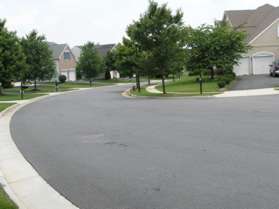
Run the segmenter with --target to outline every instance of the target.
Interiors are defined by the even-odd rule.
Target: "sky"
[[[148,0],[42,0],[0,0],[0,19],[6,19],[8,28],[13,31],[17,31],[17,34],[21,37],[25,35],[33,29],[46,36],[47,40],[59,43],[66,43],[71,46],[80,45],[90,41],[101,44],[115,43],[120,42],[125,32],[128,25],[139,18],[140,14],[144,13],[148,5]],[[168,6],[174,10],[181,9],[184,13],[184,18],[185,24],[195,27],[204,23],[211,24],[217,19],[221,19],[225,10],[248,9],[254,9],[264,4],[268,3],[279,7],[279,0],[167,0],[156,0],[160,3],[168,3]]]

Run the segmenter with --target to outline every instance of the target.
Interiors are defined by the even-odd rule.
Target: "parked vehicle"
[[[274,77],[279,76],[279,60],[277,61],[276,61],[271,65],[270,66],[270,76]]]

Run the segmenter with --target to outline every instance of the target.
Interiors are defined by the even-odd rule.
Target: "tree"
[[[90,84],[90,86],[92,86],[92,82],[95,77],[97,76],[101,69],[102,65],[102,60],[98,52],[97,51],[95,44],[91,42],[89,42],[83,46],[82,49],[81,53],[80,58],[77,64],[77,68],[80,72],[81,74],[84,78],[89,80]]]
[[[238,63],[239,59],[246,53],[249,47],[246,41],[247,35],[245,32],[235,29],[230,26],[225,22],[216,22],[212,29],[212,31],[209,36],[210,44],[210,61],[211,77],[214,78],[214,67],[217,69],[222,69],[224,72],[227,68],[232,70],[234,65]]]
[[[185,48],[186,44],[186,38],[185,33],[187,33],[187,29],[184,25],[183,20],[183,13],[179,10],[173,15],[171,9],[168,8],[166,4],[160,5],[154,1],[150,1],[149,9],[141,16],[139,20],[130,25],[127,33],[130,38],[135,44],[139,46],[139,49],[148,52],[151,56],[153,60],[154,67],[155,73],[161,77],[162,81],[163,93],[166,94],[165,81],[166,76],[171,72],[171,67],[176,63],[185,63],[186,56],[186,52]],[[183,67],[179,65],[179,69],[182,69]]]
[[[146,55],[147,55],[143,50],[142,52],[136,44],[131,40],[127,38],[123,38],[123,39],[122,43],[117,46],[116,46],[115,50],[116,56],[116,61],[117,69],[122,73],[120,74],[128,76],[131,78],[135,73],[136,77],[136,86],[139,92],[141,91],[140,76],[143,74],[145,61],[147,59]]]
[[[214,69],[232,69],[233,65],[237,64],[238,61],[244,53],[246,53],[249,48],[246,42],[246,35],[245,33],[235,29],[223,22],[216,22],[214,26],[207,25],[203,25],[196,29],[191,29],[187,37],[187,43],[189,54],[187,65],[189,70],[209,70],[211,75],[211,79],[214,79]]]
[[[52,56],[52,53],[49,48],[45,38],[44,36],[40,36],[36,31],[31,31],[26,37],[21,40],[21,42],[25,55],[27,59],[26,60],[28,68],[27,74],[27,78],[34,81],[34,90],[37,90],[37,80],[44,80],[49,79],[53,76],[55,71],[55,67]]]
[[[116,55],[114,51],[109,51],[105,57],[104,60],[104,65],[105,75],[105,79],[107,80],[111,79],[110,72],[115,70],[116,68]]]
[[[6,21],[4,20],[0,20],[0,84],[0,94],[3,94],[2,90],[2,86],[6,86],[4,85],[8,83],[13,79],[18,79],[22,80],[23,79],[25,75],[26,65],[25,60],[26,60],[19,40],[14,32],[9,32],[5,26]]]

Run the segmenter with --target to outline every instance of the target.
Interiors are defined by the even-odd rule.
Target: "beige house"
[[[96,46],[97,52],[98,52],[100,56],[104,58],[115,46],[115,44],[107,44],[103,45],[97,44]],[[81,46],[76,46],[72,48],[72,51],[77,61],[79,60],[81,54],[82,48],[81,50]],[[119,79],[120,77],[120,73],[116,70],[112,71],[111,70],[110,75],[111,79]]]
[[[274,61],[279,59],[279,7],[275,7],[271,5],[267,4],[253,10],[240,10],[226,11],[224,15],[224,20],[228,22],[231,26],[240,30],[247,32],[247,41],[251,47],[247,54],[243,55],[243,58],[240,60],[239,65],[235,66],[234,71],[238,76],[245,75],[249,75],[268,74],[269,72],[270,66]]]
[[[56,78],[60,75],[64,75],[67,77],[67,81],[76,81],[76,60],[70,48],[67,44],[57,44],[52,42],[48,42],[49,48],[51,49],[56,68],[56,73],[55,78]]]

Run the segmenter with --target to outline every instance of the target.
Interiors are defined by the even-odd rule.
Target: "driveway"
[[[129,99],[119,96],[125,87],[104,88],[72,93],[56,97],[51,97],[25,107],[14,115],[11,125],[11,131],[17,145],[27,159],[47,182],[51,184],[55,189],[82,209],[220,209],[273,209],[279,207],[279,168],[278,164],[279,154],[278,127],[279,110],[275,104],[279,104],[279,96],[223,99]]]
[[[279,78],[270,77],[269,75],[257,75],[253,76],[243,76],[239,77],[237,81],[233,87],[232,86],[231,90],[240,90],[257,89],[268,88],[279,87]]]

